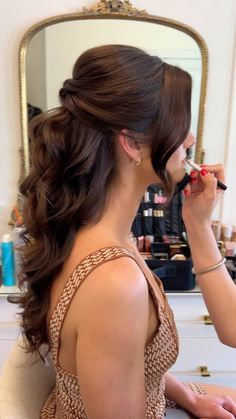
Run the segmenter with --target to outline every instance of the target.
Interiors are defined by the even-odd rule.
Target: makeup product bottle
[[[217,241],[221,240],[221,229],[222,227],[220,221],[213,221],[212,220],[211,225],[213,232],[214,235],[216,240]]]
[[[164,238],[162,237],[166,237],[166,229],[164,215],[164,211],[160,209],[154,209],[153,216],[154,214],[153,221],[153,227],[155,239],[158,241],[166,241],[162,239]]]
[[[236,243],[232,241],[225,241],[224,244],[227,258],[228,257],[234,257],[236,254]]]
[[[145,191],[144,198],[144,202],[146,203],[150,202],[150,195],[149,191]]]
[[[146,235],[144,238],[144,251],[147,253],[151,253],[151,243],[155,242],[154,241],[154,236],[152,235]]]
[[[14,254],[13,243],[10,234],[4,234],[2,238],[1,246],[2,256],[2,284],[6,286],[11,286],[15,285],[15,265]]]
[[[233,226],[229,224],[223,224],[222,227],[222,240],[225,241],[231,241],[232,234],[233,230]]]
[[[142,229],[144,236],[148,235],[152,235],[153,233],[153,218],[152,214],[153,214],[152,208],[147,208],[149,209],[144,209],[143,212],[142,225]]]
[[[233,225],[232,234],[232,241],[236,242],[236,225]]]
[[[144,252],[144,236],[138,236],[137,239],[137,246],[138,250],[140,253]]]

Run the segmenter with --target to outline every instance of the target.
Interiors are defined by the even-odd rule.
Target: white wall
[[[96,19],[98,20],[85,20],[64,22],[56,25],[52,25],[36,34],[32,40],[33,46],[27,55],[26,63],[29,68],[29,74],[34,75],[29,81],[28,86],[27,97],[34,95],[34,105],[39,106],[41,101],[42,92],[45,91],[47,98],[47,109],[53,108],[59,105],[58,92],[62,85],[62,82],[67,78],[71,77],[72,67],[78,56],[87,49],[98,45],[102,45],[108,43],[118,43],[136,46],[154,55],[157,55],[165,61],[183,68],[191,74],[193,82],[191,110],[192,108],[191,128],[191,132],[196,136],[197,131],[202,67],[201,60],[201,51],[196,41],[191,37],[183,32],[172,28],[140,21],[114,20]],[[38,89],[39,95],[38,100],[35,90],[36,80],[40,79],[42,70],[40,66],[35,66],[38,47],[34,41],[39,35],[40,39],[44,31],[46,40],[46,77],[44,89]]]
[[[145,22],[135,21],[98,19],[100,20],[88,20],[74,21],[64,22],[57,25],[52,25],[37,34],[33,39],[37,37],[42,32],[46,32],[46,65],[47,107],[49,109],[59,105],[58,93],[63,81],[67,78],[71,77],[72,68],[74,63],[79,55],[86,50],[92,47],[108,43],[118,43],[136,46],[152,54],[157,55],[166,60],[166,56],[177,65],[178,59],[178,53],[183,55],[182,67],[185,65],[184,59],[186,54],[188,60],[195,58],[201,60],[201,51],[196,41],[186,34],[175,29]],[[29,54],[27,54],[27,65],[32,66],[31,61],[35,62],[35,54],[31,55],[32,48]],[[41,69],[32,68],[32,73],[40,73]],[[38,51],[38,45],[34,46]],[[33,84],[30,82],[30,90]],[[201,73],[201,67],[198,72]],[[31,74],[31,67],[29,71]]]
[[[27,62],[26,69],[26,79],[27,99],[27,103],[33,105],[37,104],[37,106],[43,111],[47,111],[46,100],[46,72],[45,51],[46,47],[45,42],[45,31],[41,31],[35,35],[29,43],[27,50],[27,56],[30,55],[31,59],[26,61]]]
[[[236,94],[235,80],[233,85],[233,68],[234,32],[236,17],[236,0],[166,0],[133,0],[133,5],[140,9],[145,9],[151,14],[168,17],[187,24],[191,26],[201,34],[208,45],[210,56],[208,93],[206,107],[206,121],[204,133],[204,143],[206,151],[206,159],[210,162],[224,160],[227,152],[227,169],[229,178],[230,190],[226,191],[224,206],[222,210],[225,217],[224,221],[236,223],[236,188],[234,180],[236,123],[233,111],[229,109],[231,104],[236,112],[235,100],[232,99],[231,94]],[[10,210],[15,203],[17,183],[19,173],[19,149],[21,139],[20,126],[18,82],[18,49],[20,40],[26,30],[36,22],[49,16],[81,10],[82,6],[90,6],[94,1],[82,0],[42,0],[33,4],[31,0],[13,0],[3,3],[1,7],[0,44],[1,67],[0,76],[1,93],[0,98],[0,125],[1,129],[0,146],[0,226],[7,221]]]

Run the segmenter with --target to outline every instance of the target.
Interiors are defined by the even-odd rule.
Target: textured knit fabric
[[[49,396],[43,407],[41,414],[41,419],[88,419],[86,415],[80,393],[80,378],[62,369],[58,363],[59,344],[61,328],[69,306],[80,285],[93,270],[100,265],[108,261],[122,257],[130,257],[136,261],[134,254],[126,249],[119,247],[106,247],[96,251],[84,258],[75,269],[69,278],[66,284],[52,316],[49,328],[49,333],[50,347],[56,372],[56,385],[53,391]],[[151,343],[146,346],[144,354],[145,362],[146,417],[149,419],[160,419],[164,418],[166,402],[164,394],[165,389],[164,380],[164,374],[172,366],[176,359],[178,352],[178,340],[177,333],[172,312],[168,304],[160,281],[153,277],[153,281],[147,278],[150,293],[156,306],[160,323],[158,330]],[[164,307],[158,302],[158,292],[154,291],[159,287],[162,291],[164,298]]]

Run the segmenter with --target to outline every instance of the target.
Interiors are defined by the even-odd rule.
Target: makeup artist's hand
[[[212,213],[222,194],[222,190],[217,188],[217,179],[224,183],[225,179],[224,168],[221,164],[214,165],[201,165],[202,169],[200,173],[193,170],[190,172],[191,179],[190,183],[186,186],[183,192],[185,197],[182,210],[183,222],[188,223],[193,221],[193,218],[196,222],[203,223],[209,223],[210,225]]]

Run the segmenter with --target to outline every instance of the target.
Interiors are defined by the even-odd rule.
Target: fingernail
[[[184,191],[183,192],[185,196],[188,196],[190,193],[189,189],[184,189]]]
[[[202,169],[200,172],[200,174],[203,176],[205,176],[209,173],[206,169]]]
[[[193,178],[197,176],[197,172],[193,170],[190,172],[190,177]]]
[[[191,178],[190,183],[193,184],[197,184],[199,182],[197,178]]]

